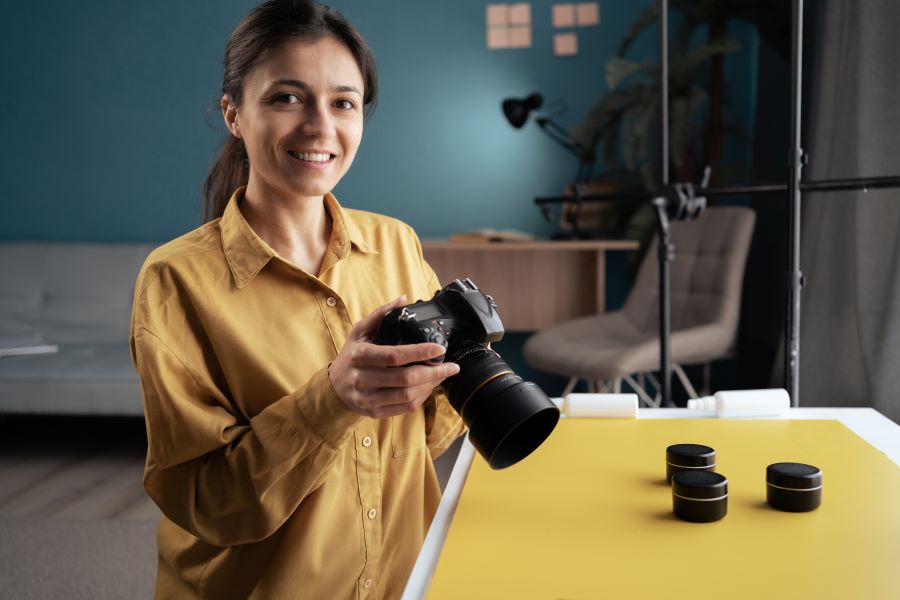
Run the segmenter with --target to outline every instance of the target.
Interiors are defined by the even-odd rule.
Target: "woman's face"
[[[320,197],[332,190],[349,168],[356,154],[363,131],[363,77],[349,49],[330,35],[316,42],[288,42],[266,53],[245,80],[241,105],[236,107],[226,96],[222,103],[223,113],[232,133],[243,139],[249,156],[250,172],[247,193],[266,198]]]

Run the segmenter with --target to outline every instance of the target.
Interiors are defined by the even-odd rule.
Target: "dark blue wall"
[[[223,46],[231,30],[255,2],[238,0],[129,2],[48,0],[38,3],[7,3],[0,26],[0,63],[2,71],[0,168],[4,187],[0,203],[0,239],[99,241],[165,241],[200,224],[200,186],[224,133],[217,107]],[[530,125],[518,132],[505,123],[498,108],[502,98],[542,91],[548,100],[564,100],[569,110],[558,119],[567,126],[575,123],[605,88],[602,65],[612,56],[623,33],[646,2],[600,1],[601,25],[577,30],[580,53],[572,59],[552,56],[551,1],[532,1],[534,47],[526,50],[488,51],[485,42],[485,1],[337,0],[332,4],[347,15],[368,39],[378,59],[382,94],[355,164],[336,192],[345,205],[391,214],[411,223],[423,237],[445,236],[455,231],[484,227],[512,227],[545,234],[549,231],[532,203],[533,196],[557,194],[574,174],[576,161]],[[733,122],[752,130],[756,45],[754,35],[745,28],[739,35],[748,51],[728,60]],[[632,55],[655,53],[655,29],[649,29]]]

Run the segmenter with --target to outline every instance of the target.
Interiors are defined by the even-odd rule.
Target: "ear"
[[[241,135],[239,124],[239,119],[237,111],[237,107],[229,95],[225,94],[221,100],[221,108],[224,120],[231,134],[240,139]]]

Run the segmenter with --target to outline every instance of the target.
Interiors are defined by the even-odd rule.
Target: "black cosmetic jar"
[[[672,480],[673,509],[676,516],[682,520],[701,523],[718,521],[727,514],[727,499],[728,495],[727,480],[723,475],[709,471],[682,471],[674,475]]]
[[[766,480],[767,500],[770,506],[783,511],[796,512],[804,512],[811,511],[819,507],[822,501],[822,473],[820,469],[814,466],[801,463],[784,462],[768,465],[766,472]]]
[[[703,471],[715,471],[716,463],[716,453],[714,449],[705,445],[693,444],[677,444],[669,446],[666,450],[666,474],[667,482],[671,483],[673,475],[680,472]]]

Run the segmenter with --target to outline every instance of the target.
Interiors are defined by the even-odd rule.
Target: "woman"
[[[159,527],[157,598],[395,598],[401,593],[440,497],[432,462],[464,429],[437,385],[458,371],[457,364],[423,365],[444,352],[438,344],[378,346],[368,342],[383,313],[412,299],[429,298],[440,286],[411,228],[391,218],[341,207],[330,192],[350,167],[362,137],[364,109],[374,106],[377,88],[374,62],[365,41],[338,13],[307,1],[271,0],[253,10],[233,33],[227,44],[221,108],[230,136],[205,184],[209,222],[152,252],[136,283],[131,336],[132,355],[142,383],[149,447],[143,483],[164,514]]]

